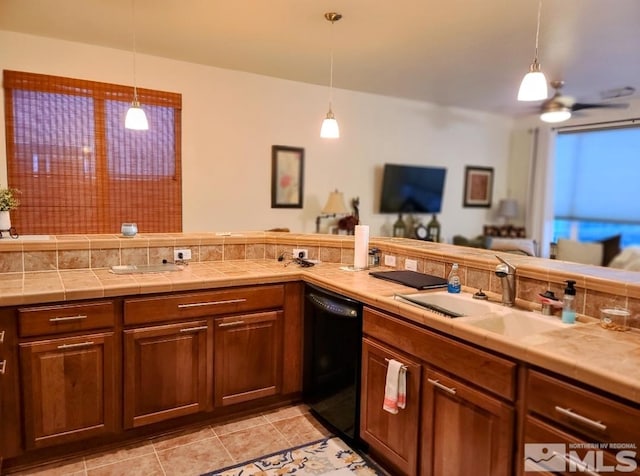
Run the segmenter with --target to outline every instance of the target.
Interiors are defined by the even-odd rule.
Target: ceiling
[[[455,106],[518,117],[531,112],[533,106],[515,101],[519,84],[533,59],[538,0],[404,0],[391,3],[363,0],[135,0],[135,10],[130,0],[0,0],[0,29],[129,50],[133,44],[132,11],[135,11],[137,50],[142,53],[315,84],[328,85],[330,53],[334,48],[334,87],[431,102],[445,106]],[[565,92],[584,102],[598,100],[602,91],[629,86],[640,92],[640,0],[543,0],[539,60],[548,79],[565,79]],[[324,12],[337,11],[344,17],[333,25],[324,19]]]

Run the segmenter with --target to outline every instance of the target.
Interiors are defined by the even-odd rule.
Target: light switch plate
[[[406,270],[417,271],[417,260],[407,258],[406,260],[405,258],[405,268]]]
[[[384,258],[384,265],[386,266],[395,267],[396,265],[396,257],[392,255],[385,255]]]

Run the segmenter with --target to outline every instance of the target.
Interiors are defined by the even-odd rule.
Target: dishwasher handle
[[[342,317],[353,318],[357,318],[359,314],[359,309],[356,307],[313,293],[308,293],[307,296],[308,300],[316,307],[321,309],[330,314]]]

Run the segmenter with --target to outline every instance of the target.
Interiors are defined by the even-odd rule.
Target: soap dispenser
[[[564,291],[563,301],[562,318],[562,322],[567,324],[571,324],[575,323],[576,315],[575,304],[575,300],[576,290],[574,286],[577,281],[571,280],[567,280],[566,283],[567,285]]]

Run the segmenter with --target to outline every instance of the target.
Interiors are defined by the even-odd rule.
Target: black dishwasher
[[[361,348],[362,332],[362,303],[311,285],[306,285],[304,309],[304,370],[303,397],[314,415],[337,434],[354,444],[358,438]]]

